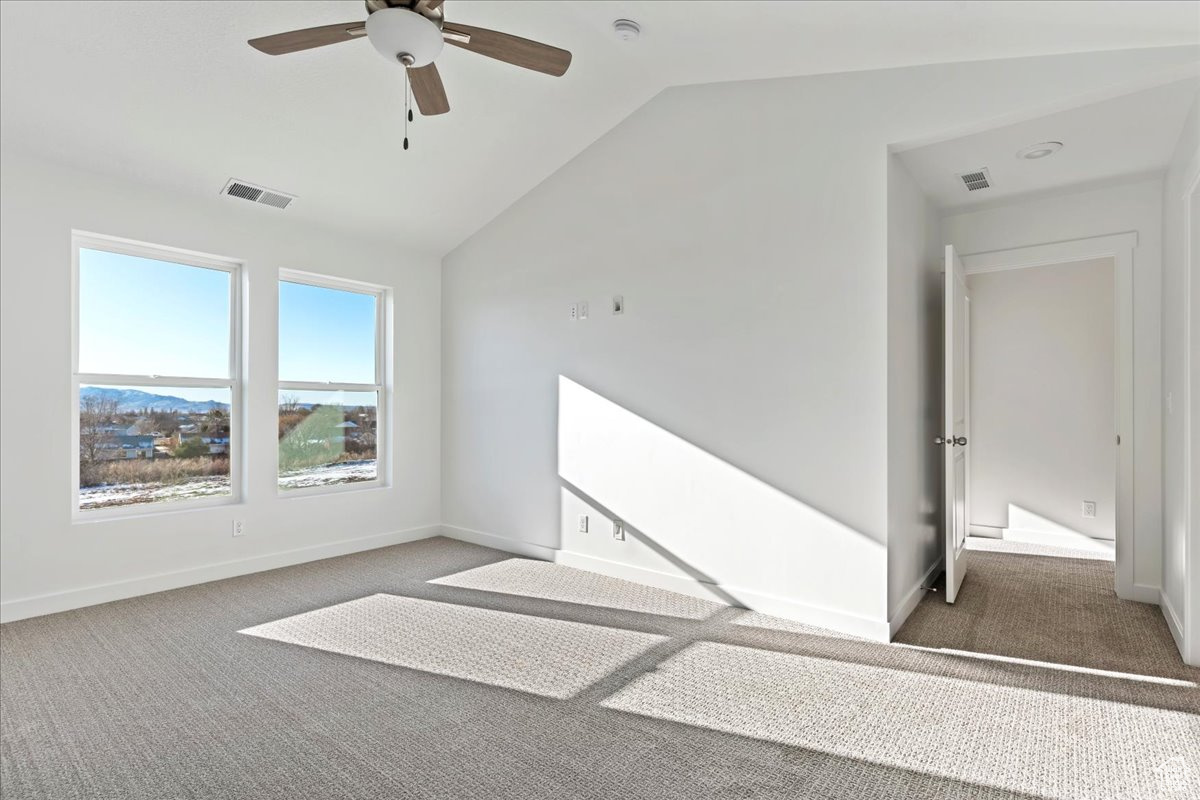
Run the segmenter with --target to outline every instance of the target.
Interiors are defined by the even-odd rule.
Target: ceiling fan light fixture
[[[406,8],[395,7],[382,9],[371,14],[366,21],[366,30],[368,38],[377,51],[390,61],[397,61],[405,66],[422,67],[432,63],[441,51],[444,43],[442,33],[438,25],[425,17]]]
[[[1019,159],[1030,160],[1036,160],[1050,156],[1062,149],[1064,143],[1057,141],[1049,141],[1031,145],[1018,151],[1016,155]]]

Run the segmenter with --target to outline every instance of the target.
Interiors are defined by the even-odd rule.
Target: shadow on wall
[[[563,505],[564,511],[581,503],[591,511],[597,512],[611,524],[615,520],[621,520],[623,535],[639,544],[667,565],[671,566],[676,571],[704,585],[705,593],[720,602],[734,606],[750,607],[749,599],[739,597],[727,588],[721,586],[718,579],[689,563],[658,542],[652,537],[632,524],[621,515],[564,479],[563,494]],[[606,531],[597,531],[602,536],[606,536]],[[569,520],[571,514],[563,514]]]
[[[872,619],[885,619],[886,547],[881,543],[718,458],[564,376],[559,376],[558,471],[562,482],[562,550],[708,584],[708,597],[753,608],[763,595]],[[589,510],[627,523],[627,540],[615,540],[608,530],[579,531],[574,518]]]
[[[1004,533],[1004,540],[1052,545],[1111,554],[1115,554],[1115,544],[1113,540],[1093,538],[1084,533],[1057,522],[1045,516],[1010,502],[1007,507],[1008,526]]]

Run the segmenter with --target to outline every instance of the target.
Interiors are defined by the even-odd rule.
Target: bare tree
[[[299,410],[300,406],[298,395],[291,393],[286,393],[281,396],[279,403],[279,412],[282,414],[294,414]]]
[[[109,428],[118,410],[118,401],[114,398],[93,395],[80,399],[80,434],[79,438],[81,482],[87,483],[94,472],[103,445],[113,440]]]
[[[201,433],[210,435],[215,433],[220,434],[228,431],[229,425],[229,420],[228,415],[223,409],[217,408],[213,408],[206,413],[199,424],[199,429]]]
[[[177,413],[169,410],[157,410],[150,413],[151,426],[151,430],[164,436],[170,436],[180,429],[180,421]]]

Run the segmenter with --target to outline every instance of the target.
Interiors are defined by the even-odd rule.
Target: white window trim
[[[244,495],[244,460],[245,450],[243,417],[242,330],[243,262],[231,258],[81,231],[72,231],[71,311],[72,315],[71,357],[72,383],[71,410],[71,453],[72,523],[82,523],[138,516],[153,515],[242,503]],[[79,398],[81,386],[94,384],[141,387],[192,388],[228,388],[230,392],[230,495],[166,502],[156,502],[90,509],[80,509],[79,462]],[[79,292],[79,253],[82,248],[223,271],[230,274],[229,353],[229,378],[200,378],[175,376],[84,373],[79,372],[80,301]]]
[[[375,392],[377,397],[376,420],[376,476],[373,480],[283,490],[279,485],[278,446],[275,450],[275,483],[277,495],[282,498],[299,498],[367,490],[389,488],[391,484],[390,453],[391,449],[390,422],[392,402],[391,347],[392,314],[393,310],[392,291],[389,287],[321,274],[289,269],[280,269],[276,286],[276,303],[278,309],[279,283],[286,282],[375,296],[375,383],[346,383],[311,381],[285,381],[279,378],[277,361],[277,392],[290,390],[315,391]],[[278,324],[276,335],[278,341]]]

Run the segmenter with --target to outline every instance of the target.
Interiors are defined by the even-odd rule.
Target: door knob
[[[947,437],[937,436],[934,441],[935,445],[960,446],[965,446],[967,443],[967,437]]]

